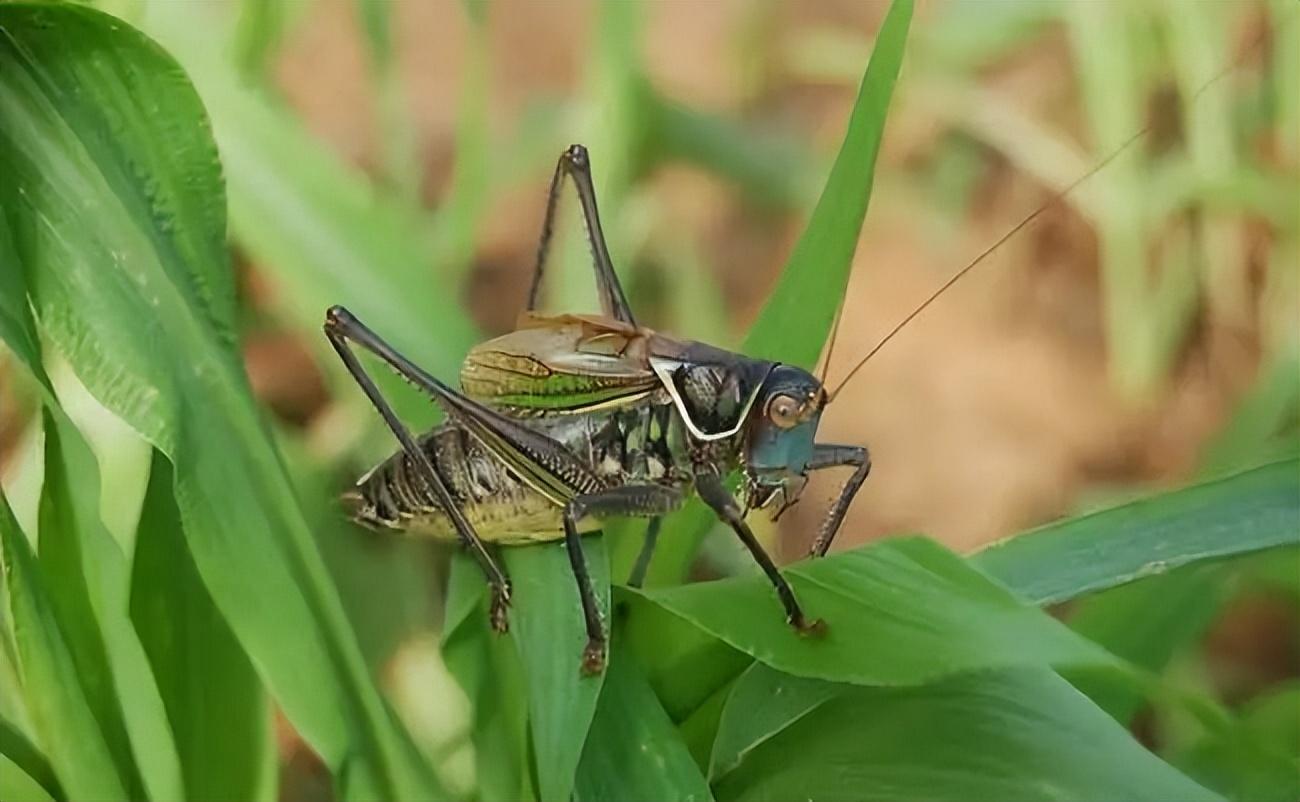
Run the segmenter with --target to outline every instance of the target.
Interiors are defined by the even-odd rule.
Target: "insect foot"
[[[819,618],[809,621],[800,617],[799,619],[790,619],[789,622],[799,635],[803,637],[815,638],[819,638],[824,636],[828,628],[823,619]]]
[[[596,676],[604,671],[606,660],[606,640],[593,638],[588,640],[583,652],[581,671],[583,676]]]
[[[491,585],[490,622],[494,631],[504,634],[508,632],[509,626],[508,614],[510,603],[511,588],[508,581],[503,585]]]

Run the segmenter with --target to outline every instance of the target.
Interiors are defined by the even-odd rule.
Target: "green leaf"
[[[270,800],[275,798],[275,750],[271,730],[271,717],[264,691],[254,669],[208,595],[185,544],[179,512],[172,494],[173,478],[170,462],[155,450],[138,530],[132,570],[131,616],[153,668],[179,752],[184,779],[184,799]]]
[[[754,663],[740,675],[727,698],[709,760],[708,774],[711,779],[719,778],[738,767],[747,754],[794,723],[848,691],[843,684],[790,676],[761,663]]]
[[[1126,731],[1058,676],[1042,668],[968,674],[917,688],[861,688],[793,678],[756,666],[754,679],[744,678],[728,702],[718,739],[740,758],[739,766],[714,782],[718,800],[840,800],[873,799],[941,801],[979,799],[1053,800],[1215,800],[1220,799],[1143,749]],[[774,699],[795,717],[788,726],[773,732],[774,720],[757,710]]]
[[[387,195],[360,170],[348,164],[263,93],[236,80],[223,51],[220,21],[196,26],[196,9],[186,3],[157,3],[146,18],[147,31],[175,54],[191,77],[211,118],[228,187],[231,234],[276,285],[276,310],[303,330],[318,333],[327,307],[342,302],[404,354],[434,374],[448,379],[457,376],[464,351],[478,339],[476,330],[459,304],[457,293],[439,284],[434,245],[426,234],[428,222],[421,210]],[[401,416],[414,430],[429,424],[436,415],[428,399],[383,369],[374,376]],[[322,335],[314,343],[338,366]]]
[[[7,755],[0,751],[0,797],[9,802],[52,802],[54,796],[31,776],[19,765],[10,759]]]
[[[902,59],[913,8],[912,0],[894,0],[882,24],[851,115],[845,138],[814,211],[775,288],[745,340],[744,353],[811,368],[821,352],[846,289],[859,235],[868,207],[886,114]]]
[[[7,344],[15,355],[31,372],[38,381],[43,391],[52,397],[53,391],[51,382],[45,374],[40,358],[40,345],[27,301],[26,286],[16,252],[14,232],[10,228],[8,209],[0,205],[0,340]]]
[[[118,545],[99,518],[99,467],[82,436],[60,411],[47,407],[44,414],[45,470],[39,513],[39,556],[56,617],[63,632],[88,701],[130,793],[156,800],[174,800],[184,796],[180,763],[161,697],[141,642],[128,617],[130,569]]]
[[[426,766],[415,760],[373,684],[273,445],[252,400],[233,337],[233,282],[225,246],[224,193],[215,150],[200,103],[181,70],[151,42],[121,22],[87,8],[62,5],[0,5],[0,94],[7,114],[0,132],[0,170],[9,180],[0,185],[33,306],[47,336],[63,352],[90,393],[166,455],[176,469],[174,490],[189,550],[214,601],[298,731],[336,772],[348,757],[364,763],[390,798],[431,798],[440,794]]]
[[[568,800],[586,736],[596,708],[605,673],[585,677],[580,670],[587,637],[578,591],[564,543],[558,542],[506,550],[506,563],[512,583],[511,633],[518,647],[528,690],[528,704],[540,800]],[[608,562],[602,536],[582,539],[591,581],[607,627],[609,619],[609,577]]]
[[[607,675],[579,767],[573,796],[577,800],[639,799],[644,800],[712,800],[709,787],[626,646],[617,640],[612,647]]]
[[[856,245],[869,203],[877,157],[893,87],[899,71],[912,13],[912,0],[895,0],[887,13],[851,113],[845,137],[812,215],[773,291],[740,349],[746,354],[811,367],[822,350],[847,286]],[[692,504],[664,520],[664,536],[647,577],[647,586],[683,582],[702,540],[717,520],[702,504]]]
[[[1240,802],[1285,802],[1300,798],[1300,682],[1291,681],[1275,688],[1248,703],[1237,721],[1222,730],[1209,733],[1198,742],[1173,757],[1172,762],[1195,779]]]
[[[1194,645],[1213,622],[1233,589],[1228,576],[1230,567],[1219,564],[1192,564],[1172,572],[1115,588],[1081,600],[1069,614],[1070,627],[1129,663],[1159,675],[1176,655]],[[1144,701],[1143,688],[1105,676],[1070,677],[1080,689],[1121,723],[1128,723]]]
[[[81,686],[73,661],[53,612],[41,572],[26,535],[19,529],[4,494],[0,491],[0,542],[8,604],[20,661],[24,695],[40,744],[69,799],[127,799],[124,783],[119,774]]]
[[[7,800],[25,797],[35,799],[63,797],[59,783],[48,760],[24,734],[10,722],[0,718],[0,757],[5,761],[0,767],[0,798]]]
[[[1224,478],[1043,527],[993,545],[969,558],[973,565],[1007,585],[1023,597],[1040,604],[1054,603],[1165,571],[1191,562],[1253,552],[1276,546],[1300,543],[1300,460],[1288,459]]]
[[[486,609],[486,586],[482,571],[468,554],[458,552],[452,556],[448,582],[446,613],[443,629],[443,656],[447,666],[473,705],[472,741],[474,745],[479,797],[487,802],[517,802],[535,797],[530,788],[528,766],[527,694],[517,649],[509,641],[491,630]]]
[[[630,602],[633,606],[634,626],[623,627],[619,632],[626,638],[661,703],[675,722],[680,722],[698,708],[715,692],[739,676],[752,662],[752,658],[703,630],[687,625],[675,614],[661,607],[636,604],[636,591],[620,587],[618,598],[619,608]]]
[[[661,608],[771,666],[796,675],[869,685],[914,685],[959,672],[1012,666],[1115,666],[1116,660],[1048,615],[1014,597],[937,544],[919,537],[888,541],[787,567],[784,572],[808,616],[823,618],[828,628],[822,637],[800,637],[787,624],[775,594],[765,576],[751,576],[641,592],[632,607],[633,627],[643,605]]]

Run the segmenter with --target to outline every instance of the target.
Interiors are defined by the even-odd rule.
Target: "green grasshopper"
[[[632,581],[639,582],[658,532],[659,519],[696,493],[738,536],[774,586],[789,624],[801,635],[819,634],[825,625],[806,616],[790,587],[745,521],[748,510],[769,507],[777,514],[797,501],[810,471],[847,466],[854,471],[830,509],[811,550],[818,558],[827,552],[871,466],[866,447],[816,443],[817,425],[829,399],[821,381],[800,367],[752,358],[697,342],[679,340],[638,325],[615,274],[601,227],[587,150],[578,144],[562,152],[552,180],[527,307],[516,330],[474,347],[463,362],[459,391],[411,363],[340,305],[327,310],[324,329],[331,344],[399,441],[401,450],[363,476],[347,497],[353,518],[368,526],[445,539],[458,539],[479,562],[491,589],[491,626],[505,632],[511,583],[486,546],[564,540],[578,588],[588,639],[582,658],[583,673],[599,673],[605,664],[606,638],[579,537],[615,515],[650,518],[648,535]],[[536,312],[559,198],[566,178],[575,185],[585,223],[603,315],[542,316]],[[360,363],[349,342],[373,353],[442,405],[446,422],[417,438],[400,422]],[[724,478],[738,469],[744,477],[739,499],[727,489]]]

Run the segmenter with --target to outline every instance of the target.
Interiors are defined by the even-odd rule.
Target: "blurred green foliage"
[[[595,6],[581,93],[536,107],[506,133],[490,124],[489,5],[468,1],[450,183],[436,206],[425,202],[425,153],[410,112],[391,2],[356,0],[354,11],[373,96],[379,159],[364,170],[315,139],[275,86],[275,56],[312,4],[277,0],[222,4],[108,0],[97,4],[159,43],[92,11],[0,5],[0,169],[17,179],[0,190],[0,332],[33,408],[33,456],[23,474],[0,505],[6,600],[0,667],[0,794],[4,799],[313,797],[311,771],[272,738],[271,700],[322,763],[339,798],[784,798],[1039,796],[1287,800],[1300,793],[1295,684],[1259,684],[1246,701],[1222,699],[1204,675],[1203,636],[1229,607],[1262,586],[1295,617],[1300,601],[1293,574],[1300,528],[1294,448],[1300,398],[1295,160],[1300,157],[1300,51],[1293,4],[950,3],[907,31],[911,3],[895,2],[877,40],[815,24],[784,40],[795,76],[854,86],[874,59],[836,160],[782,130],[677,101],[653,86],[641,50],[649,8],[632,2]],[[1201,329],[1261,331],[1259,377],[1204,458],[1206,473],[1231,477],[1057,526],[964,560],[925,540],[901,540],[791,570],[792,582],[834,626],[825,644],[791,639],[757,577],[682,587],[709,527],[697,510],[672,521],[646,592],[615,588],[605,608],[616,635],[604,680],[581,680],[575,670],[581,634],[565,560],[557,550],[518,550],[508,560],[519,593],[512,641],[488,633],[478,570],[422,543],[362,537],[335,509],[337,487],[392,446],[317,334],[323,308],[343,301],[434,374],[454,377],[464,350],[481,336],[459,296],[473,275],[491,199],[518,185],[540,185],[559,147],[576,138],[590,145],[614,258],[631,286],[652,286],[652,320],[723,345],[738,343],[701,244],[659,232],[663,211],[647,180],[660,166],[684,163],[724,180],[760,210],[803,211],[821,202],[745,346],[807,364],[815,359],[843,294],[904,40],[906,94],[949,129],[926,171],[938,216],[963,217],[990,152],[1049,189],[1063,188],[1148,123],[1180,133],[1146,138],[1065,200],[1096,230],[1108,364],[1115,388],[1141,402],[1170,380]],[[310,346],[333,399],[317,425],[298,428],[254,408],[235,343],[259,327],[294,332]],[[979,84],[980,71],[1052,35],[1069,46],[1086,146]],[[640,538],[625,526],[586,549],[604,590],[624,579]],[[549,305],[589,307],[589,273],[578,237],[569,238]],[[232,248],[275,286],[270,301],[253,304],[231,277],[224,197]],[[70,413],[93,396],[150,442],[118,447],[121,429]],[[391,378],[382,385],[414,427],[434,421],[431,404]],[[770,43],[775,6],[759,3],[747,14],[748,60]],[[1233,76],[1208,84],[1231,61],[1263,58],[1268,80],[1242,91]],[[1249,269],[1243,219],[1262,220],[1270,233],[1258,266]],[[1224,35],[1239,28],[1271,33],[1265,55]],[[1085,595],[1062,624],[1037,607]],[[1156,720],[1153,755],[1124,729]],[[66,361],[86,387],[50,381]],[[436,631],[442,649],[406,649]]]

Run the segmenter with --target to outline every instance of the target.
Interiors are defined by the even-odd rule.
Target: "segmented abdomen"
[[[417,441],[465,516],[484,541],[516,542],[553,540],[563,537],[561,509],[523,482],[467,432],[454,423],[446,423],[419,437]],[[410,458],[400,451],[365,475],[344,498],[354,519],[369,527],[397,529],[451,541],[458,536],[449,518],[419,476]]]

